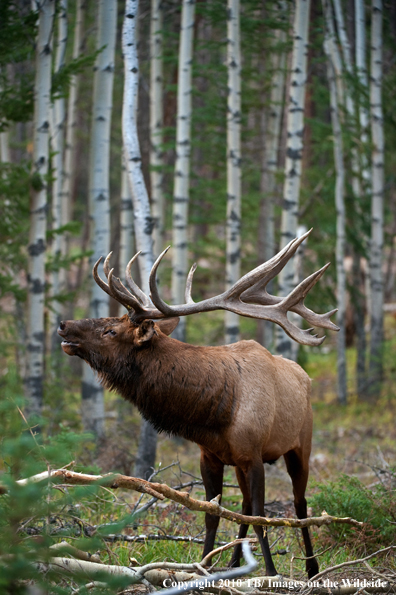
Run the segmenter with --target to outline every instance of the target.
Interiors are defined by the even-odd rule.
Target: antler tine
[[[102,255],[97,261],[94,266],[92,271],[93,277],[95,281],[102,290],[111,297],[115,298],[114,297],[109,286],[102,280],[98,273],[98,267],[103,258]]]
[[[104,272],[109,282],[109,286],[110,291],[109,295],[118,301],[118,302],[129,310],[132,309],[140,312],[142,310],[142,306],[139,302],[128,290],[122,283],[120,279],[114,275],[114,268],[110,269],[110,260],[113,253],[114,252],[110,252],[107,256],[104,262],[103,266]],[[111,277],[111,284],[110,282]]]
[[[112,250],[107,256],[104,261],[103,268],[103,269],[107,279],[108,278],[110,270],[110,260],[113,253]]]
[[[305,306],[303,302],[308,293],[311,289],[319,280],[330,265],[328,262],[327,264],[301,282],[287,297],[282,299],[280,303],[285,311],[292,310],[301,316],[311,324],[322,328],[326,328],[331,330],[338,331],[339,327],[332,322],[329,318],[338,311],[336,309],[324,314],[317,314]]]
[[[290,241],[282,250],[269,260],[260,265],[245,275],[227,292],[227,296],[232,298],[241,297],[241,294],[245,292],[248,297],[250,287],[255,291],[257,288],[264,289],[270,280],[271,280],[280,272],[295,253],[300,245],[308,236],[312,232],[312,228],[302,235]],[[244,301],[246,301],[244,296]]]
[[[329,265],[326,265],[303,281],[287,296],[283,298],[272,296],[265,292],[265,285],[281,270],[310,232],[291,241],[287,246],[271,259],[243,277],[230,289],[221,294],[196,303],[192,300],[191,293],[192,281],[195,268],[195,264],[191,269],[187,279],[185,296],[186,304],[170,306],[161,299],[156,283],[156,273],[159,265],[169,248],[168,246],[157,259],[152,267],[149,281],[152,301],[156,307],[155,318],[160,314],[165,317],[182,316],[195,313],[211,311],[221,309],[231,311],[239,315],[272,321],[282,327],[288,335],[299,343],[313,346],[321,344],[325,338],[309,334],[312,329],[306,330],[301,329],[288,320],[287,312],[291,310],[301,315],[309,322],[317,326],[334,330],[338,330],[337,326],[330,321],[330,317],[335,311],[319,315],[306,308],[303,302],[309,290],[313,287],[323,274]]]
[[[150,300],[148,297],[140,288],[135,282],[132,277],[131,270],[132,265],[140,254],[143,252],[141,250],[136,253],[128,263],[126,267],[125,278],[126,276],[126,281],[134,296],[140,301],[143,306],[150,307],[151,305]]]
[[[194,303],[191,293],[192,289],[192,286],[193,276],[197,267],[197,263],[194,263],[191,268],[188,275],[186,283],[185,294],[185,301],[187,304],[192,303]]]
[[[142,305],[138,301],[133,295],[131,295],[118,278],[113,276],[114,269],[109,269],[109,261],[112,253],[110,253],[105,260],[104,271],[109,282],[109,284],[105,283],[98,274],[98,267],[103,258],[104,257],[100,257],[93,267],[93,276],[95,281],[103,291],[122,305],[127,308],[128,311],[133,310],[140,313],[143,311]]]
[[[170,248],[169,245],[158,257],[154,263],[151,270],[149,278],[150,296],[153,303],[156,307],[161,312],[166,316],[170,316],[171,317],[177,315],[171,307],[163,301],[159,294],[158,288],[156,282],[156,275],[158,267],[161,262],[163,258]]]
[[[299,303],[294,304],[287,309],[298,314],[309,323],[315,326],[331,330],[338,331],[339,327],[332,322],[329,318],[338,310],[333,310],[327,313],[321,314],[317,314],[308,308],[302,303],[304,298],[302,298]],[[279,304],[284,298],[271,295],[266,292],[265,286],[259,282],[253,286],[241,295],[241,300],[246,303],[268,306]],[[330,264],[330,262],[318,271],[319,275],[315,278],[316,272],[305,280],[313,279],[313,283],[307,287],[304,297],[323,274]],[[298,285],[294,291],[298,289]]]
[[[141,313],[145,311],[138,299],[133,295],[124,287],[122,283],[118,278],[114,276],[114,267],[108,272],[108,280],[110,289],[113,293],[113,297],[120,303],[129,310],[133,310],[137,313]]]
[[[271,305],[247,304],[236,299],[230,301],[227,299],[226,303],[224,300],[217,307],[229,310],[243,316],[265,320],[275,323],[282,327],[285,332],[294,340],[301,344],[313,346],[318,346],[324,341],[325,337],[320,338],[315,335],[309,334],[312,329],[304,330],[299,328],[288,319],[287,314],[287,309],[279,303]],[[218,296],[224,298],[225,294]]]

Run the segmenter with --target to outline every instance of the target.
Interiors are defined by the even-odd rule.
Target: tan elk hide
[[[156,284],[156,270],[166,251],[162,253],[153,266],[150,277],[150,299],[132,280],[130,268],[137,255],[128,264],[126,272],[127,289],[109,266],[109,255],[103,264],[107,283],[98,276],[99,259],[93,270],[94,279],[102,289],[126,307],[128,313],[122,317],[61,322],[58,332],[63,339],[62,347],[66,354],[79,356],[95,370],[104,385],[135,404],[143,415],[159,430],[197,442],[201,449],[201,471],[208,501],[222,493],[224,464],[234,466],[243,497],[243,514],[264,516],[264,462],[273,463],[283,455],[293,486],[295,507],[298,518],[307,518],[305,491],[308,478],[312,432],[311,389],[309,376],[294,362],[271,354],[255,341],[242,341],[229,345],[213,347],[192,346],[168,337],[177,325],[180,316],[218,309],[226,309],[238,314],[272,321],[280,325],[294,339],[302,344],[318,345],[324,340],[297,327],[287,319],[287,311],[297,312],[311,324],[327,329],[338,330],[329,318],[335,311],[319,315],[305,307],[304,298],[326,269],[327,265],[303,281],[285,299],[267,294],[266,285],[285,265],[309,232],[288,244],[281,252],[240,279],[234,286],[218,296],[194,304],[191,295],[192,280],[195,264],[187,277],[185,305],[169,306],[160,298]],[[276,571],[262,527],[253,527],[259,539],[265,562],[267,575],[274,576]],[[206,533],[204,556],[213,549],[219,518],[206,513]],[[308,529],[302,530],[307,559],[306,566],[309,578],[318,573],[318,564],[314,557]],[[242,549],[237,545],[230,564],[238,566]],[[246,536],[248,525],[241,525],[239,537]]]

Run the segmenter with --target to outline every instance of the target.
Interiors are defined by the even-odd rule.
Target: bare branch
[[[201,562],[200,561],[201,566],[207,566],[211,559],[218,554],[221,554],[222,552],[227,550],[245,541],[244,539],[235,539],[235,540],[222,546],[215,549],[210,552],[203,558]],[[250,538],[248,543],[256,543],[258,542],[257,538]]]
[[[104,573],[110,576],[121,576],[129,578],[129,584],[134,584],[142,582],[141,577],[137,577],[137,570],[123,566],[111,565],[107,565],[86,561],[63,557],[53,557],[47,563],[39,562],[34,564],[39,571],[46,573],[50,570],[68,575],[78,575],[86,577],[88,579],[94,579],[98,576],[103,577]]]
[[[80,560],[92,562],[100,564],[102,563],[99,556],[78,549],[73,546],[65,541],[61,541],[61,542],[53,545],[49,548],[51,552],[60,550],[60,554],[68,554]]]
[[[159,499],[169,498],[191,510],[199,512],[206,512],[237,523],[263,526],[306,527],[328,525],[332,523],[348,524],[357,527],[363,527],[363,523],[349,517],[339,518],[324,513],[319,517],[313,517],[305,519],[288,519],[251,516],[236,513],[224,508],[214,499],[209,502],[191,498],[189,493],[176,490],[164,484],[154,483],[140,479],[119,474],[95,475],[82,474],[64,469],[45,472],[24,480],[20,480],[16,483],[23,484],[40,481],[50,478],[60,478],[62,482],[71,485],[90,485],[96,483],[114,489],[120,488],[133,490],[143,493],[147,493]],[[1,488],[6,491],[5,487]]]
[[[209,586],[210,586],[219,581],[230,580],[243,576],[253,571],[257,568],[258,564],[253,557],[249,547],[248,541],[244,540],[242,544],[243,554],[246,564],[245,566],[238,568],[233,568],[227,571],[214,574],[209,577],[211,578],[206,577],[193,581],[188,582],[184,585],[180,585],[166,590],[167,595],[177,595],[180,593],[202,588],[207,588],[209,582]]]
[[[320,572],[315,576],[311,579],[316,581],[323,576],[333,571],[344,567],[358,564],[363,563],[368,560],[378,555],[392,550],[396,550],[396,545],[390,546],[377,551],[363,558],[358,559],[345,562],[326,569]]]

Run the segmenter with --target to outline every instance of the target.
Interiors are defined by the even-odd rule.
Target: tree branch
[[[363,523],[349,517],[338,518],[324,513],[319,517],[313,517],[305,519],[293,519],[273,518],[245,515],[233,512],[220,506],[216,499],[209,501],[202,501],[191,498],[189,493],[176,490],[165,484],[153,483],[140,479],[119,474],[93,475],[83,474],[63,469],[42,473],[27,479],[19,480],[17,484],[24,485],[30,482],[36,482],[51,478],[58,478],[70,485],[91,485],[97,483],[106,487],[114,489],[120,488],[129,489],[148,494],[162,500],[167,497],[193,511],[209,513],[234,522],[238,524],[248,524],[257,526],[290,527],[300,528],[314,526],[328,525],[332,523],[348,524],[357,527],[362,527]]]
[[[386,548],[377,551],[363,558],[355,560],[348,561],[326,569],[320,572],[315,576],[314,576],[312,580],[316,581],[323,576],[328,573],[346,566],[354,565],[365,562],[369,559],[387,551],[396,550],[396,545],[393,545]]]

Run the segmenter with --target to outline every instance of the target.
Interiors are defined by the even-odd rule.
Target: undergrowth
[[[394,528],[396,521],[396,500],[395,496],[396,484],[396,474],[391,470],[387,470],[384,480],[376,482],[375,486],[367,487],[356,477],[343,475],[336,481],[314,484],[315,493],[310,496],[309,502],[312,507],[314,515],[320,515],[324,511],[331,515],[339,517],[351,517],[364,523],[364,527],[360,531],[350,525],[336,524],[327,525],[323,531],[324,541],[330,545],[337,545],[350,550],[360,551],[362,555],[393,544],[394,540]]]

